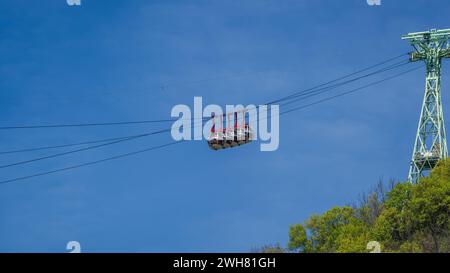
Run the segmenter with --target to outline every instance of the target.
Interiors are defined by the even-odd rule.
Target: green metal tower
[[[425,32],[412,33],[402,36],[402,39],[410,40],[411,44],[415,49],[410,58],[411,62],[424,61],[426,65],[426,81],[425,92],[412,158],[408,178],[410,182],[416,182],[436,165],[439,160],[448,157],[448,153],[441,96],[441,67],[443,58],[450,58],[450,29],[442,30],[433,29]]]

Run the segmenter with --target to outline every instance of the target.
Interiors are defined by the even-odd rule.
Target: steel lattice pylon
[[[425,32],[411,33],[402,37],[402,39],[410,40],[411,45],[417,50],[411,54],[411,61],[424,61],[426,65],[426,81],[425,92],[412,158],[408,178],[410,182],[415,182],[427,172],[433,168],[439,160],[448,157],[448,153],[441,95],[441,67],[443,58],[450,58],[450,29],[442,30],[433,30]]]

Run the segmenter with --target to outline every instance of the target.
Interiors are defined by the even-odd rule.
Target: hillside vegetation
[[[335,207],[320,215],[313,215],[303,223],[291,225],[289,229],[289,242],[287,248],[283,248],[278,245],[261,248],[261,252],[297,252],[304,253],[335,252],[369,252],[366,245],[371,241],[376,241],[380,244],[382,252],[450,252],[450,232],[449,228],[450,210],[450,160],[443,160],[431,172],[429,176],[423,178],[414,185],[408,182],[393,184],[386,192],[383,186],[379,186],[356,206]]]

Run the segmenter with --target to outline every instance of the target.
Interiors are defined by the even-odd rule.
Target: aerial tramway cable
[[[79,168],[93,165],[105,162],[130,156],[143,153],[154,150],[163,148],[184,142],[185,141],[175,141],[172,142],[139,150],[102,159],[71,166],[63,168],[53,170],[45,172],[38,173],[26,176],[18,177],[6,180],[0,181],[0,184],[6,184],[19,181],[30,179],[36,177],[67,171]],[[288,110],[279,114],[282,115],[287,114],[296,111],[331,100],[350,94],[387,81],[401,76],[416,70],[423,67],[419,66],[412,69],[407,70],[389,77],[368,84],[330,97],[319,100],[315,102]]]
[[[397,56],[347,75],[338,78],[333,80],[302,91],[298,91],[294,93],[276,100],[268,103],[269,104],[274,104],[280,102],[284,102],[280,105],[283,106],[330,91],[336,88],[358,80],[394,69],[409,63],[409,61],[403,61],[389,65],[376,71],[342,82],[339,81],[391,62],[401,57],[405,56],[405,53]],[[71,151],[50,156],[48,158],[84,151],[111,145],[147,136],[166,132],[171,130],[164,130],[161,132],[156,132],[132,135],[122,137],[110,138],[95,140],[65,144],[51,145],[4,151],[0,151],[0,155],[5,154],[11,154],[44,150],[77,146],[100,143],[105,143],[105,145],[97,145]],[[0,127],[0,130],[17,129],[28,129],[49,128],[72,127],[98,126],[131,124],[150,123],[173,122],[173,119],[167,119],[163,120],[157,120],[137,121],[123,122],[101,123],[68,124],[50,125],[13,126],[5,127]],[[210,118],[202,118],[202,120],[207,120]],[[325,86],[332,83],[335,85]],[[12,166],[17,164],[8,164]],[[45,159],[48,157],[44,157],[41,159]],[[33,162],[34,160],[26,160]],[[41,160],[39,157],[37,160]]]
[[[149,124],[166,123],[176,121],[173,119],[156,119],[154,120],[143,120],[129,121],[107,122],[80,123],[51,124],[24,125],[4,126],[0,126],[0,130],[27,129],[43,129],[58,128],[81,127],[90,127],[105,126],[126,125]],[[358,74],[362,73],[391,62],[402,57],[408,56],[411,53],[404,53],[375,64],[357,71],[327,82],[304,90],[294,92],[294,93],[289,95],[272,101],[267,103],[268,105],[277,103],[283,101],[289,100],[289,99],[305,92],[312,91],[318,88],[331,84]]]

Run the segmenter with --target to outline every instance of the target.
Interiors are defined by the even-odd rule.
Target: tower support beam
[[[426,77],[425,92],[419,121],[408,178],[410,182],[417,182],[417,180],[431,170],[437,163],[440,160],[448,157],[448,153],[444,117],[442,108],[441,87],[441,67],[443,58],[450,58],[450,29],[442,30],[432,30],[424,32],[411,33],[401,38],[409,41],[416,51],[411,54],[410,60],[414,62],[419,61],[424,61],[426,65]]]

